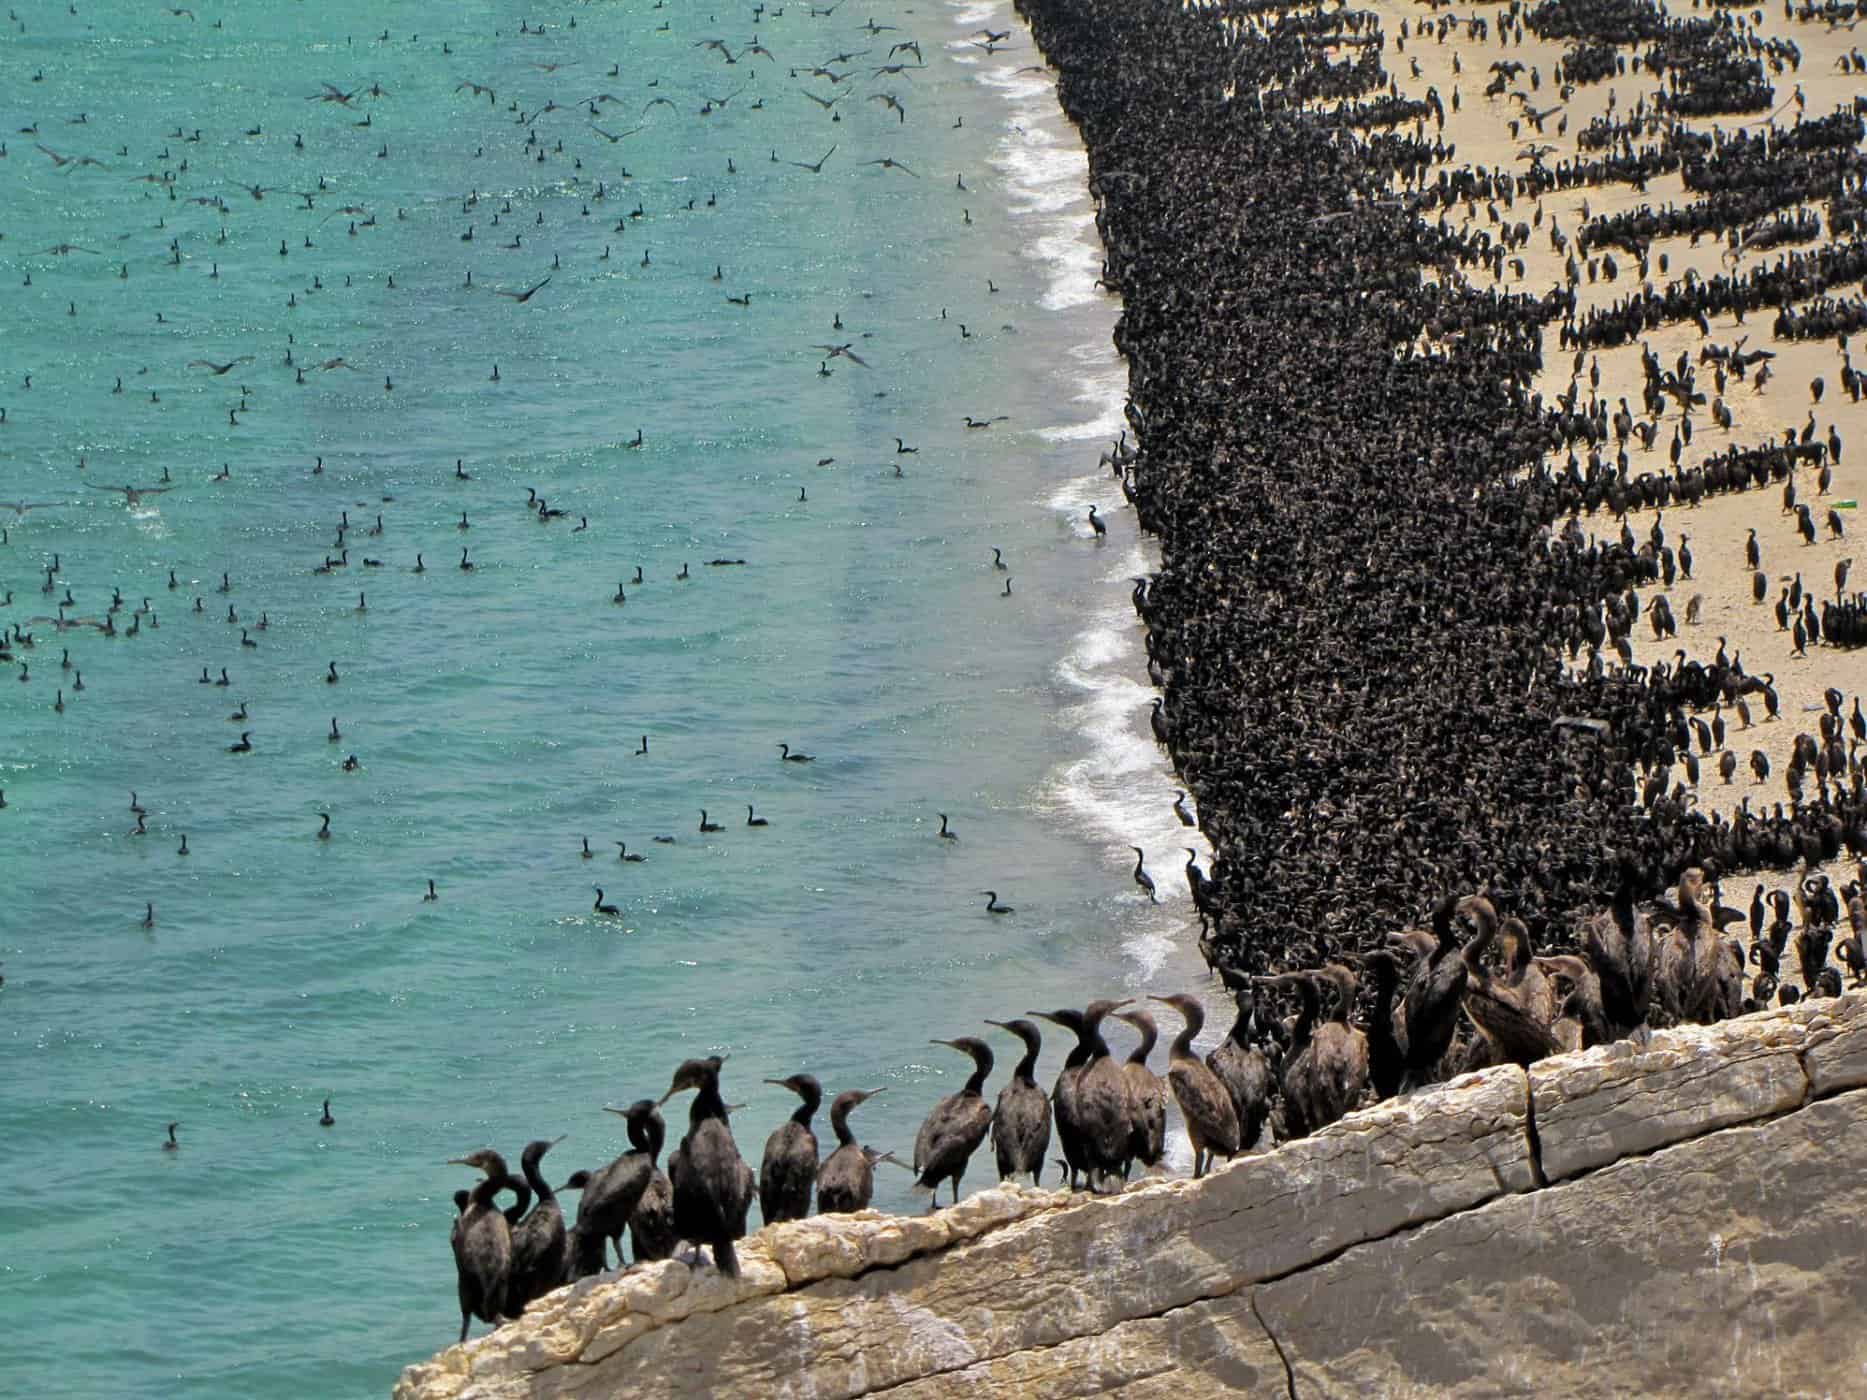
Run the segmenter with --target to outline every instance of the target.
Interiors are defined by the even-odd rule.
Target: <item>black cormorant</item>
[[[737,1276],[738,1268],[733,1242],[743,1236],[753,1188],[751,1173],[736,1148],[719,1088],[720,1057],[687,1061],[678,1068],[662,1102],[683,1091],[698,1091],[690,1109],[689,1130],[671,1157],[668,1173],[672,1185],[675,1227],[679,1236],[696,1246],[711,1245],[715,1265],[727,1276]]]
[[[510,1175],[503,1158],[491,1149],[482,1149],[449,1163],[477,1168],[486,1174],[469,1194],[468,1202],[453,1224],[451,1242],[458,1273],[458,1294],[462,1315],[460,1341],[465,1342],[473,1316],[494,1325],[509,1315],[508,1296],[512,1264],[511,1228],[507,1215],[496,1208],[494,1201],[500,1191],[510,1189],[519,1195],[521,1208],[530,1201],[530,1187]]]
[[[847,1123],[849,1112],[883,1089],[869,1091],[851,1090],[838,1094],[831,1104],[830,1123],[839,1145],[823,1162],[817,1174],[817,1209],[820,1214],[844,1213],[868,1209],[873,1193],[873,1159],[869,1150],[857,1143]]]
[[[986,1137],[993,1117],[981,1090],[995,1062],[990,1046],[977,1038],[963,1037],[952,1040],[937,1040],[929,1043],[944,1045],[971,1056],[976,1069],[959,1091],[940,1100],[924,1121],[916,1138],[913,1166],[917,1176],[915,1191],[930,1196],[930,1210],[937,1208],[937,1193],[940,1182],[951,1180],[953,1200],[957,1204],[959,1183],[971,1156]]]
[[[1146,893],[1151,902],[1158,903],[1154,882],[1144,869],[1144,853],[1141,847],[1131,845],[1130,849],[1136,853],[1137,861],[1133,873],[1134,883]]]
[[[1021,1020],[987,1022],[1019,1037],[1026,1050],[1012,1071],[1011,1081],[1001,1090],[993,1116],[991,1135],[1001,1181],[1029,1173],[1033,1186],[1041,1184],[1041,1175],[1051,1136],[1052,1116],[1050,1101],[1035,1080],[1034,1071],[1041,1048],[1041,1032],[1031,1021]]]
[[[1033,1011],[1026,1013],[1070,1029],[1078,1037],[1051,1095],[1058,1136],[1070,1169],[1072,1190],[1079,1174],[1086,1175],[1091,1191],[1104,1190],[1112,1178],[1125,1177],[1133,1111],[1128,1084],[1121,1066],[1113,1061],[1099,1028],[1105,1016],[1128,1005],[1128,1001],[1096,1000],[1080,1011],[1068,1007],[1047,1013]]]
[[[533,1140],[524,1147],[521,1160],[524,1177],[536,1198],[532,1210],[511,1231],[512,1264],[508,1289],[508,1307],[516,1315],[526,1305],[563,1284],[569,1279],[570,1259],[568,1237],[560,1204],[538,1167],[544,1155],[559,1140]]]
[[[759,1202],[764,1223],[801,1219],[809,1214],[811,1197],[818,1170],[818,1144],[810,1123],[823,1097],[818,1079],[802,1072],[783,1079],[767,1079],[765,1083],[788,1089],[802,1101],[790,1118],[770,1135],[766,1143],[758,1180]]]

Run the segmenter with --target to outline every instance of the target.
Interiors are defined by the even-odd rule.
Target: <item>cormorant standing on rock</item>
[[[656,1163],[665,1141],[665,1123],[653,1100],[641,1100],[631,1107],[628,1117],[628,1136],[635,1151],[644,1155],[650,1166],[648,1182],[628,1220],[632,1258],[635,1263],[671,1258],[679,1241],[674,1229],[671,1182]]]
[[[839,1146],[823,1162],[816,1176],[817,1208],[820,1214],[844,1213],[867,1209],[873,1194],[873,1162],[868,1149],[857,1143],[848,1125],[848,1115],[854,1108],[884,1090],[878,1089],[869,1091],[851,1090],[842,1092],[832,1101],[829,1120]]]
[[[531,1212],[511,1231],[512,1261],[507,1303],[513,1312],[521,1312],[526,1305],[563,1284],[569,1276],[570,1258],[568,1238],[560,1203],[539,1170],[540,1160],[558,1140],[531,1140],[522,1151],[521,1163],[524,1176],[536,1199]]]
[[[662,1103],[682,1092],[697,1091],[690,1109],[689,1129],[671,1157],[668,1171],[673,1193],[676,1234],[694,1245],[697,1260],[700,1245],[710,1246],[717,1269],[734,1278],[738,1272],[734,1241],[744,1236],[752,1191],[751,1173],[738,1152],[727,1118],[726,1107],[719,1088],[720,1057],[685,1061],[676,1071]]]
[[[991,1048],[978,1038],[963,1037],[952,1040],[937,1040],[929,1043],[945,1045],[973,1058],[975,1069],[961,1090],[940,1100],[924,1121],[916,1139],[913,1164],[917,1177],[915,1192],[930,1195],[929,1211],[937,1208],[937,1190],[941,1181],[951,1180],[954,1204],[958,1200],[959,1182],[972,1155],[986,1137],[993,1115],[983,1099],[983,1086],[995,1062]]]
[[[1237,1015],[1226,1039],[1209,1053],[1206,1062],[1231,1097],[1239,1128],[1239,1151],[1248,1151],[1257,1143],[1269,1114],[1276,1086],[1274,1071],[1270,1059],[1251,1039],[1255,1026],[1255,1005],[1249,980],[1224,968],[1220,974],[1233,992]]]
[[[620,1260],[620,1237],[631,1220],[655,1170],[648,1153],[632,1148],[595,1173],[586,1173],[575,1224],[569,1233],[570,1279],[580,1279],[603,1271],[607,1266],[606,1244],[614,1240]],[[644,1114],[656,1108],[652,1101],[642,1099],[626,1109],[606,1109],[628,1120],[632,1145],[636,1138],[635,1124]]]
[[[509,1174],[504,1159],[492,1149],[482,1149],[449,1163],[477,1168],[486,1174],[469,1194],[467,1205],[454,1222],[451,1239],[458,1275],[458,1294],[462,1315],[460,1342],[465,1342],[473,1316],[495,1325],[509,1314],[508,1294],[512,1264],[512,1245],[509,1219],[493,1203],[499,1191],[509,1189],[519,1196],[519,1211],[530,1202],[531,1188]]]
[[[1027,1013],[1071,1030],[1079,1037],[1051,1095],[1058,1136],[1075,1190],[1077,1174],[1086,1174],[1091,1191],[1106,1189],[1110,1178],[1124,1176],[1134,1108],[1122,1067],[1114,1062],[1099,1029],[1105,1016],[1127,1005],[1127,1001],[1097,1000],[1081,1011],[1066,1007],[1049,1013],[1032,1011]]]
[[[1329,963],[1324,969],[1305,975],[1309,1001],[1315,1001],[1322,983],[1329,983],[1336,993],[1336,1003],[1329,1017],[1314,1028],[1305,1064],[1293,1064],[1285,1073],[1286,1100],[1299,1100],[1308,1133],[1338,1120],[1358,1103],[1369,1076],[1369,1054],[1365,1034],[1347,1023],[1357,987],[1355,975],[1340,963]]]
[[[1395,1004],[1401,981],[1401,967],[1392,951],[1376,950],[1362,956],[1362,966],[1374,973],[1376,988],[1376,998],[1374,1012],[1366,1032],[1369,1045],[1370,1078],[1378,1099],[1386,1099],[1396,1094],[1405,1071],[1404,1051],[1395,1032],[1394,1021]]]
[[[1031,1021],[1021,1020],[987,1022],[1014,1034],[1024,1043],[1025,1053],[1013,1069],[1011,1082],[1000,1092],[993,1117],[991,1135],[1001,1182],[1028,1173],[1034,1186],[1039,1185],[1051,1136],[1052,1120],[1051,1103],[1035,1080],[1034,1071],[1041,1048],[1041,1032]]]
[[[1611,1038],[1644,1037],[1647,1020],[1647,1009],[1651,1001],[1654,964],[1653,942],[1648,921],[1635,909],[1635,890],[1638,877],[1630,862],[1624,862],[1615,895],[1608,912],[1590,921],[1583,929],[1583,950],[1599,977],[1601,1001]]]
[[[759,1177],[759,1199],[762,1217],[766,1224],[805,1218],[809,1214],[812,1191],[819,1167],[818,1143],[810,1123],[823,1098],[819,1081],[809,1074],[797,1074],[784,1079],[769,1079],[764,1082],[790,1090],[803,1101],[790,1119],[771,1134],[765,1146]]]
[[[1115,1012],[1117,1018],[1133,1026],[1140,1034],[1140,1042],[1122,1066],[1135,1111],[1132,1119],[1129,1146],[1130,1156],[1145,1168],[1159,1167],[1164,1153],[1167,1087],[1148,1067],[1146,1063],[1158,1039],[1158,1028],[1149,1013],[1138,1011]]]
[[[1195,1055],[1191,1045],[1203,1026],[1204,1012],[1198,1001],[1187,993],[1153,998],[1173,1008],[1183,1019],[1183,1028],[1170,1046],[1168,1081],[1180,1110],[1194,1151],[1194,1178],[1202,1177],[1215,1156],[1234,1157],[1241,1146],[1238,1114],[1227,1089],[1214,1072]]]
[[[1423,947],[1424,939],[1406,945],[1420,955],[1414,966],[1402,1007],[1406,1030],[1404,1090],[1431,1082],[1456,1030],[1460,1003],[1466,984],[1466,963],[1458,956],[1459,944],[1452,920],[1460,906],[1448,895],[1433,909],[1433,943]]]

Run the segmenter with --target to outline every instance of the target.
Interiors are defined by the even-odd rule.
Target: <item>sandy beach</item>
[[[1796,498],[1813,506],[1818,539],[1806,543],[1776,488],[1710,497],[1693,507],[1628,512],[1626,525],[1644,543],[1657,523],[1673,550],[1689,540],[1692,574],[1640,594],[1666,596],[1679,626],[1678,638],[1656,639],[1647,619],[1636,623],[1631,638],[1636,662],[1670,661],[1678,650],[1707,663],[1723,648],[1753,676],[1773,676],[1783,720],[1769,724],[1755,703],[1751,728],[1729,713],[1725,743],[1739,755],[1739,771],[1728,785],[1717,774],[1720,750],[1701,756],[1696,795],[1702,809],[1730,814],[1748,797],[1753,808],[1790,800],[1783,781],[1796,735],[1812,732],[1830,686],[1854,697],[1867,683],[1867,652],[1812,643],[1798,656],[1791,631],[1778,626],[1774,603],[1796,580],[1819,601],[1835,598],[1835,566],[1855,559],[1857,511],[1845,503],[1837,513],[1847,534],[1837,538],[1826,524],[1827,510],[1867,492],[1861,432],[1867,409],[1842,391],[1843,353],[1832,339],[1785,341],[1772,338],[1770,314],[1715,318],[1708,337],[1690,320],[1666,323],[1626,345],[1587,352],[1583,373],[1549,333],[1536,389],[1551,403],[1573,388],[1659,425],[1653,447],[1629,440],[1630,475],[1671,472],[1668,446],[1686,418],[1675,399],[1655,421],[1641,413],[1645,349],[1670,369],[1685,354],[1709,400],[1716,392],[1699,352],[1709,344],[1770,351],[1768,382],[1731,379],[1722,397],[1732,416],[1728,429],[1696,406],[1680,464],[1687,466],[1734,446],[1751,447],[1808,427],[1824,442],[1832,426],[1844,447],[1825,494],[1813,465],[1795,471]],[[1663,82],[1633,62],[1611,80],[1565,87],[1556,77],[1570,42],[1540,39],[1528,28],[1499,43],[1500,7],[1437,9],[1378,0],[1388,67],[1407,96],[1437,89],[1447,107],[1443,138],[1457,146],[1459,160],[1523,173],[1533,144],[1548,164],[1587,155],[1577,139],[1592,121],[1653,104]],[[1785,18],[1782,8],[1694,8],[1688,14],[1724,13],[1761,42],[1786,39],[1801,48],[1801,65],[1774,76],[1780,109],[1773,118],[1729,114],[1682,120],[1691,131],[1753,136],[1851,107],[1866,85],[1838,62],[1857,46],[1851,30]],[[1589,218],[1700,199],[1675,171],[1647,181],[1644,192],[1624,183],[1557,189],[1500,213],[1507,222],[1539,216],[1539,224],[1502,279],[1474,276],[1473,285],[1537,294],[1565,284],[1565,254],[1551,247],[1550,226],[1572,236]],[[1621,267],[1616,280],[1584,277],[1575,287],[1579,311],[1612,303],[1642,284],[1662,293],[1668,281],[1750,271],[1811,243],[1752,250],[1716,236],[1654,238],[1645,280],[1625,250],[1605,248]],[[1491,16],[1491,35],[1474,40],[1464,25],[1442,41],[1414,29],[1450,12]],[[1499,96],[1484,95],[1496,60],[1519,62],[1541,77],[1536,87],[1522,74]],[[1745,541],[1754,529],[1770,584],[1764,603],[1754,603]],[[1591,537],[1619,538],[1622,520],[1605,509],[1582,520]],[[1481,204],[1474,218],[1459,205],[1454,216],[1463,232],[1498,228]],[[1781,214],[1824,214],[1825,201],[1788,206]],[[1769,780],[1753,775],[1751,753],[1767,756]],[[1561,471],[1570,450],[1550,453],[1550,471]],[[1523,114],[1551,110],[1536,130]],[[1817,377],[1826,382],[1819,403],[1810,390]],[[1697,623],[1685,620],[1695,597]]]

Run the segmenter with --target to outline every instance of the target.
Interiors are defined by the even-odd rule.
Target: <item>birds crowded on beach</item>
[[[546,1179],[556,1137],[468,1152],[452,1235],[463,1327],[512,1317],[564,1281],[687,1252],[732,1275],[755,1197],[770,1222],[874,1203],[878,1167],[907,1172],[933,1207],[955,1200],[988,1139],[1000,1179],[1048,1180],[1053,1136],[1069,1188],[1105,1194],[1187,1157],[1195,1177],[1475,1067],[1518,1064],[1867,984],[1867,716],[1836,662],[1867,642],[1867,594],[1850,590],[1864,246],[1855,59],[1817,75],[1802,44],[1837,11],[1641,13],[1636,45],[1612,0],[1404,16],[1035,0],[1025,8],[1085,142],[1103,289],[1121,298],[1128,403],[1093,484],[1056,495],[1054,549],[1109,562],[1144,534],[1159,557],[1107,576],[1132,579],[1147,672],[1125,719],[1162,748],[1150,801],[1172,841],[1123,830],[1108,838],[1105,897],[1141,921],[1185,892],[1234,1018],[1203,1056],[1204,1002],[1186,992],[1018,1011],[936,1042],[959,1087],[929,1103],[916,1139],[877,1150],[850,1120],[883,1087],[826,1085],[804,1070],[765,1083],[796,1100],[753,1166],[735,1135],[723,1053],[680,1062],[662,1095],[617,1108],[628,1150]],[[599,92],[568,27],[525,33],[535,59],[482,71],[408,37],[452,119],[441,131],[489,172],[473,189],[416,197],[413,100],[359,57],[205,136],[188,118],[164,135],[28,112],[32,180],[118,183],[119,228],[73,228],[23,256],[15,302],[77,337],[124,286],[169,278],[150,356],[120,352],[71,428],[43,426],[59,357],[8,367],[0,431],[41,433],[58,475],[11,490],[6,591],[44,600],[0,633],[8,696],[79,735],[101,697],[97,653],[131,657],[149,705],[230,693],[166,740],[200,764],[265,773],[294,800],[293,841],[336,865],[390,826],[378,804],[336,800],[396,763],[390,662],[417,669],[426,627],[475,628],[491,670],[517,622],[496,608],[530,574],[603,580],[548,604],[621,654],[655,617],[698,630],[786,538],[819,541],[834,492],[869,506],[1030,425],[972,397],[921,417],[893,413],[906,364],[958,365],[1004,340],[983,309],[1022,296],[1015,261],[971,270],[964,304],[927,301],[918,327],[865,316],[848,288],[804,285],[718,233],[718,210],[753,204],[762,179],[881,218],[911,198],[969,239],[968,184],[898,142],[953,104],[922,73],[932,30],[881,52],[832,5],[715,37],[692,15],[656,19],[668,53],[618,64]],[[537,348],[588,306],[680,280],[700,375],[771,316],[795,329],[789,393],[832,397],[859,427],[735,483],[748,525],[719,540],[677,522],[649,556],[629,524],[679,508],[541,476],[522,501],[508,464],[458,456],[432,365],[366,323],[399,296],[476,330],[471,386],[578,438],[549,385],[583,365]],[[565,926],[620,939],[652,921],[643,876],[708,868],[797,839],[796,795],[860,783],[874,746],[801,716],[787,734],[710,734],[703,766],[687,714],[604,716],[631,773],[692,763],[682,795],[628,809],[609,890],[579,877],[590,840],[532,806],[501,828],[554,855],[534,893]],[[895,823],[901,862],[943,863],[955,926],[1009,940],[1042,913],[1009,879],[991,806],[930,795],[924,811],[855,814]],[[196,832],[191,874],[245,834],[205,829],[133,774],[150,801],[106,816],[122,854],[111,908],[159,943],[189,920],[190,886],[138,887]],[[927,595],[1011,616],[1047,583],[1042,551],[1019,548],[1017,594],[1003,552],[931,520],[920,548],[950,571]],[[182,557],[167,531],[207,499],[259,502],[257,480],[293,503],[258,570],[244,557]],[[281,435],[282,395],[302,395],[391,435],[420,415],[419,465],[374,474],[351,433]],[[694,451],[652,407],[574,446],[608,473]],[[113,442],[156,417],[202,444],[173,477]],[[269,316],[220,318],[205,285],[264,279]],[[344,698],[345,726],[283,722],[289,689]],[[779,101],[836,131],[783,145],[757,138]],[[1069,1047],[1049,1090],[1036,1078],[1044,1023]],[[662,1107],[688,1095],[688,1124],[667,1159]],[[983,62],[1017,39],[990,31],[961,41]],[[606,779],[560,763],[551,782],[595,792]],[[427,873],[405,875],[397,899],[439,902]],[[331,640],[287,677],[271,653]],[[414,231],[449,250],[445,269],[409,253]],[[10,822],[42,800],[15,780]]]

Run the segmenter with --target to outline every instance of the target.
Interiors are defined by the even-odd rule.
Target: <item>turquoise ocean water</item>
[[[703,7],[243,3],[161,6],[17,2],[0,44],[0,498],[38,509],[0,508],[0,622],[34,637],[0,674],[0,1118],[13,1176],[0,1208],[0,1393],[239,1396],[375,1394],[457,1328],[448,1232],[462,1151],[568,1134],[546,1164],[554,1180],[623,1149],[605,1105],[661,1093],[680,1058],[719,1052],[749,1158],[792,1103],[761,1079],[808,1069],[830,1089],[887,1086],[856,1118],[865,1142],[907,1150],[920,1117],[968,1066],[927,1039],[982,1032],[980,1018],[1198,981],[1169,777],[1146,736],[1143,655],[1127,592],[1147,560],[1099,453],[1120,429],[1121,390],[1078,149],[1024,31],[1002,5]],[[1128,842],[1144,845],[1165,900],[1151,907],[1130,884]],[[892,1172],[877,1204],[919,1208]],[[981,29],[1014,31],[996,54],[972,44]],[[1099,544],[1082,518],[1093,501],[1111,521]],[[132,504],[106,486],[163,484]],[[541,523],[527,488],[567,515]],[[1018,913],[985,914],[988,887]]]

